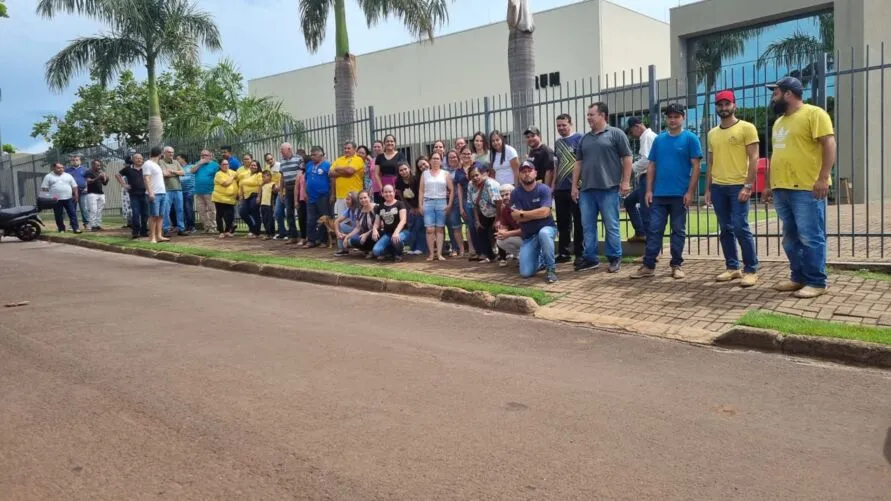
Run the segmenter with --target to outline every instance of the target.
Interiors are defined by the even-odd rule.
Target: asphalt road
[[[0,300],[2,304],[30,300],[29,306],[0,309],[0,499],[5,500],[456,500],[890,500],[891,491],[891,373],[600,332],[406,298],[276,280],[52,244],[0,242]]]

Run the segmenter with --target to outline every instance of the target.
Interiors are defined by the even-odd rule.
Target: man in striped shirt
[[[565,113],[559,115],[556,119],[556,127],[560,137],[555,143],[555,155],[557,159],[557,166],[553,186],[559,238],[559,246],[556,259],[557,264],[567,262],[571,259],[570,252],[570,242],[573,246],[573,254],[578,262],[582,259],[583,251],[583,231],[579,206],[572,198],[571,193],[572,174],[576,161],[575,151],[583,135],[573,131],[572,117]]]
[[[274,239],[285,240],[290,244],[296,244],[299,239],[296,224],[295,210],[297,202],[295,198],[295,187],[298,177],[305,169],[303,156],[295,155],[291,144],[286,142],[280,146],[281,159],[280,163],[281,175],[281,183],[279,187],[279,195],[276,207],[276,217],[278,229],[278,234]],[[287,219],[287,234],[285,230],[285,219]]]

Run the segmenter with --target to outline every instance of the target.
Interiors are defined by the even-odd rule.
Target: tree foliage
[[[167,137],[183,140],[198,141],[222,137],[243,137],[280,134],[287,123],[293,131],[299,129],[299,124],[291,115],[283,110],[281,102],[275,99],[249,97],[244,94],[244,78],[232,62],[224,61],[208,69],[179,62],[158,77],[159,102]],[[41,137],[63,151],[85,148],[112,141],[135,148],[147,144],[149,137],[148,124],[145,119],[145,110],[150,99],[147,82],[137,80],[131,71],[123,71],[113,87],[106,87],[101,84],[99,75],[92,75],[91,83],[78,88],[77,99],[63,116],[47,115],[33,126],[31,137]]]
[[[17,151],[15,146],[7,143],[2,145],[2,152],[9,153],[7,154],[12,154],[16,152]]]
[[[0,18],[9,18],[7,8],[5,4],[5,0],[0,0]]]

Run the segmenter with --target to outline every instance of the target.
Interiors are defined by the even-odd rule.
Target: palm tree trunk
[[[354,133],[354,122],[355,98],[354,91],[355,81],[354,76],[353,59],[349,52],[349,44],[346,20],[344,0],[335,0],[334,5],[336,47],[335,70],[335,116],[337,127],[337,136],[340,146],[349,140],[355,140]]]
[[[153,59],[149,59],[146,64],[147,74],[147,82],[149,97],[149,119],[148,123],[149,137],[149,147],[160,145],[163,137],[163,124],[161,120],[159,100],[155,70],[155,63]]]
[[[509,81],[510,87],[513,124],[513,142],[517,143],[520,134],[533,123],[533,103],[534,75],[535,71],[533,33],[511,28],[509,35],[508,47]]]

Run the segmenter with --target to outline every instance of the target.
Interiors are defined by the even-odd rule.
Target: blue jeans
[[[650,208],[645,204],[646,182],[646,174],[640,176],[637,182],[638,183],[634,191],[625,198],[624,205],[626,212],[636,235],[646,236],[650,222]]]
[[[350,221],[347,220],[340,223],[340,227],[339,228],[341,233],[345,235],[349,234],[352,230],[354,228],[354,224]],[[337,245],[338,249],[343,250],[343,240],[338,238]]]
[[[428,249],[426,241],[426,234],[425,230],[424,219],[422,216],[409,212],[408,217],[409,217],[408,226],[410,237],[406,243],[413,251],[419,251],[423,253],[427,253]]]
[[[367,252],[372,250],[375,244],[370,235],[366,238],[364,243],[361,242],[361,234],[357,234],[350,238],[349,243],[349,247],[361,250]]]
[[[662,249],[664,232],[669,218],[671,230],[670,237],[670,252],[671,256],[670,267],[680,267],[683,262],[683,254],[686,234],[685,230],[687,209],[683,203],[683,197],[654,197],[651,207],[651,224],[647,236],[646,249],[643,263],[647,268],[654,269],[656,264],[656,260]]]
[[[826,201],[815,199],[811,191],[781,189],[773,190],[774,205],[778,216],[783,223],[783,246],[790,264],[791,281],[817,288],[825,288],[827,284],[826,264],[827,252],[825,219]]]
[[[192,192],[184,191],[182,192],[183,202],[183,206],[184,226],[186,231],[191,231],[195,229],[194,197]]]
[[[279,196],[279,200],[283,201],[284,218],[281,220],[279,232],[279,236],[285,236],[285,232],[284,223],[287,222],[287,236],[292,239],[297,238],[299,235],[297,230],[296,213],[296,202],[294,194],[294,185],[284,187],[286,192],[284,197]]]
[[[376,256],[382,256],[389,252],[394,256],[402,256],[405,243],[411,235],[408,230],[404,230],[399,233],[400,238],[400,242],[398,245],[393,243],[390,234],[383,234],[375,244],[373,248],[373,254]]]
[[[84,190],[79,193],[79,197],[77,205],[78,205],[82,220],[85,227],[89,226],[89,207],[87,201],[87,192],[88,191]]]
[[[147,236],[148,229],[147,224],[149,213],[148,200],[146,194],[136,195],[130,193],[131,217],[130,221],[133,236]]]
[[[182,191],[168,191],[164,201],[163,214],[163,219],[162,228],[164,232],[168,232],[171,227],[170,212],[173,207],[175,214],[175,220],[173,223],[181,233],[185,230],[185,226],[183,216],[183,195]]]
[[[737,241],[741,250],[744,266],[744,273],[755,273],[759,265],[753,236],[748,223],[749,201],[740,202],[738,197],[744,185],[724,185],[712,184],[710,189],[711,199],[720,229],[720,240],[725,259],[726,268],[730,270],[738,270],[740,266],[738,258],[737,247]]]
[[[622,254],[622,249],[619,225],[619,198],[618,190],[614,188],[606,190],[599,190],[593,189],[582,191],[579,197],[579,203],[584,233],[584,259],[595,263],[599,262],[598,253],[598,239],[597,216],[600,215],[606,231],[605,254],[611,263],[620,261]]]
[[[240,205],[239,217],[247,224],[249,233],[256,235],[260,235],[260,228],[261,224],[260,215],[258,194],[255,193],[250,195],[247,199],[243,200]]]
[[[521,277],[526,278],[534,276],[542,265],[547,269],[555,269],[555,242],[557,231],[556,226],[546,226],[540,229],[538,233],[528,238],[524,238],[520,249],[519,260],[519,270]]]
[[[273,217],[273,209],[271,205],[260,206],[260,218],[265,230],[265,235],[270,238],[275,235]]]
[[[474,211],[473,204],[469,201],[465,200],[465,213],[466,217],[465,222],[467,226],[467,231],[468,239],[472,242],[476,242],[477,237],[476,222],[476,216]],[[474,251],[478,253],[480,251],[474,247]]]
[[[327,238],[328,234],[327,229],[318,224],[318,219],[324,215],[331,216],[331,212],[330,208],[329,199],[327,196],[321,196],[314,202],[307,202],[307,221],[308,231],[305,232],[308,241],[314,243],[327,243]]]
[[[446,214],[447,199],[428,199],[423,201],[424,215],[424,223],[426,228],[445,228]]]
[[[66,228],[64,222],[64,213],[67,213],[73,231],[79,230],[79,227],[77,215],[77,207],[73,199],[69,199],[65,200],[58,200],[57,204],[53,207],[55,220],[58,231],[65,231]]]

